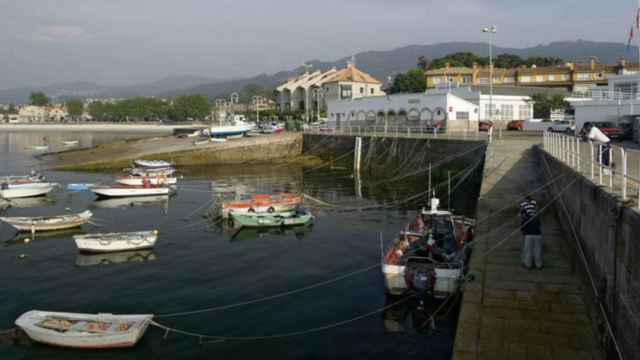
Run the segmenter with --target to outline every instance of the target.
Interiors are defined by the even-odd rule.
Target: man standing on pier
[[[521,257],[521,264],[530,271],[535,264],[535,267],[540,270],[543,268],[543,248],[541,226],[537,209],[537,203],[528,195],[524,202],[520,203],[521,229],[524,236]]]
[[[596,155],[597,156],[596,161],[600,162],[601,165],[609,167],[610,165],[610,151],[611,147],[610,142],[611,141],[599,128],[595,126],[590,122],[586,122],[581,132],[583,137],[585,141],[591,141],[597,145],[599,150]],[[605,169],[605,173],[609,170]]]

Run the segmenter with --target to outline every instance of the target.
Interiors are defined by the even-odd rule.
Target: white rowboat
[[[0,197],[7,199],[24,198],[41,196],[45,195],[54,189],[56,185],[51,185],[49,186],[44,186],[8,188],[0,189]]]
[[[132,347],[141,339],[154,316],[149,314],[143,315],[86,314],[55,312],[33,310],[22,314],[14,323],[21,329],[34,341],[45,344],[64,347],[91,349],[122,348]]]
[[[68,141],[63,141],[64,146],[75,146],[79,145],[79,140],[72,140]]]
[[[122,177],[116,178],[116,182],[120,184],[132,186],[142,186],[146,179],[152,185],[174,185],[178,182],[176,177],[157,176],[151,177],[131,176]]]
[[[60,185],[58,183],[36,182],[24,182],[20,183],[14,182],[15,183],[11,183],[7,184],[9,189],[14,189],[35,188],[39,188],[56,187]]]
[[[35,145],[37,146],[32,146],[32,149],[38,151],[45,151],[49,150],[49,146],[47,145]]]
[[[147,231],[123,233],[112,233],[98,234],[76,235],[73,236],[74,240],[79,251],[99,253],[139,250],[152,248],[155,245],[159,232],[156,230],[152,231]]]
[[[168,195],[174,191],[174,188],[165,186],[151,186],[147,187],[139,186],[113,185],[111,186],[97,186],[92,189],[93,192],[99,196],[106,197],[127,197],[150,196]]]
[[[87,210],[81,213],[55,216],[31,217],[0,217],[1,220],[11,225],[20,231],[50,231],[68,229],[80,226],[88,222],[93,215],[91,211]]]
[[[145,168],[164,168],[171,167],[176,164],[162,160],[135,160],[134,163],[137,167],[138,166]]]

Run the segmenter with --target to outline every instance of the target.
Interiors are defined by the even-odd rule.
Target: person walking
[[[527,196],[524,202],[520,204],[521,228],[523,235],[523,241],[521,255],[521,265],[530,271],[534,266],[540,270],[543,268],[543,246],[541,225],[537,209],[537,203],[529,196]]]
[[[581,132],[585,140],[591,141],[597,145],[599,150],[596,155],[596,161],[600,162],[602,166],[610,167],[610,151],[611,147],[610,142],[611,142],[610,138],[605,135],[599,128],[595,126],[590,122],[586,122],[583,127]]]

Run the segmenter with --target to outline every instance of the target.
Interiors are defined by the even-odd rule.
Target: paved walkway
[[[524,195],[543,185],[540,166],[532,146],[542,140],[538,137],[507,137],[490,145],[484,172],[484,179],[479,203],[477,237],[470,268],[477,278],[467,285],[463,299],[454,349],[454,360],[477,359],[601,359],[596,335],[583,300],[583,286],[572,270],[565,246],[564,234],[558,222],[553,205],[543,212],[542,218],[545,247],[545,269],[528,271],[521,267],[519,260],[521,235],[519,230],[518,203]],[[549,201],[541,194],[535,194],[541,210]],[[507,242],[497,245],[507,237]]]

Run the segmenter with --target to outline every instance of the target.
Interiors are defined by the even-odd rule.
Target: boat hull
[[[94,188],[93,191],[96,195],[103,197],[129,197],[152,196],[157,196],[168,195],[171,193],[171,189],[167,187],[151,188],[128,188],[111,187],[107,188]]]
[[[93,215],[89,210],[82,213],[74,215],[67,215],[47,217],[48,221],[43,221],[44,218],[30,218],[8,217],[0,217],[1,220],[11,225],[19,231],[51,231],[71,229],[77,227],[79,227],[87,223]]]
[[[134,163],[137,166],[147,169],[160,169],[169,168],[174,166],[174,164],[170,162],[159,160],[135,160]]]
[[[151,177],[137,177],[125,177],[117,178],[115,181],[120,184],[132,186],[142,186],[144,183],[144,179],[148,180],[151,185],[175,185],[177,182],[177,178],[173,177],[165,177],[161,176]]]
[[[84,349],[101,349],[124,348],[135,346],[142,336],[143,336],[153,317],[152,315],[139,315],[117,316],[108,317],[104,315],[82,314],[47,312],[31,311],[24,314],[15,321],[16,325],[21,329],[34,341],[53,346]],[[69,332],[64,333],[54,330],[43,328],[37,326],[38,319],[44,320],[48,316],[52,316],[60,318],[82,321],[128,322],[133,324],[129,330],[118,333]]]
[[[0,197],[7,199],[24,198],[32,197],[43,196],[47,194],[53,190],[55,186],[38,186],[32,187],[18,186],[20,187],[10,188],[0,190]]]
[[[152,231],[146,232],[129,233],[117,234],[106,234],[78,235],[74,236],[75,243],[79,251],[93,253],[101,253],[118,252],[140,250],[153,248],[157,240],[157,232]]]
[[[295,204],[276,204],[265,206],[242,207],[228,208],[223,208],[222,213],[223,218],[228,218],[235,214],[241,215],[260,214],[273,214],[278,213],[289,212],[295,210],[298,205],[297,203]]]
[[[247,215],[233,214],[232,216],[233,220],[243,227],[257,228],[264,227],[298,226],[308,224],[313,221],[313,216],[310,214],[302,214],[291,216],[267,215],[255,215],[257,214]]]

